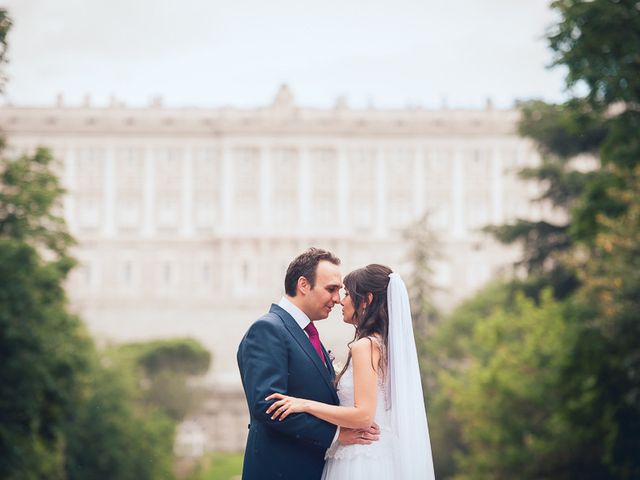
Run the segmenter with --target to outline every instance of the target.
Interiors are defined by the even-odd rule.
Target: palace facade
[[[402,273],[410,273],[408,253],[411,246],[403,232],[429,212],[430,226],[439,239],[440,258],[434,266],[441,307],[450,308],[517,259],[518,249],[504,247],[479,230],[487,224],[500,224],[522,216],[533,220],[553,215],[547,204],[530,201],[540,193],[535,185],[520,181],[516,171],[541,161],[532,144],[516,135],[517,111],[486,108],[482,110],[350,109],[341,99],[329,110],[298,107],[287,86],[282,87],[271,105],[253,109],[165,108],[158,102],[145,108],[130,108],[115,102],[106,107],[53,105],[47,107],[1,106],[0,127],[7,137],[9,153],[17,155],[43,145],[52,149],[67,193],[63,212],[73,235],[80,241],[75,253],[80,263],[67,284],[72,303],[98,338],[107,341],[127,341],[174,336],[195,336],[214,352],[210,380],[227,388],[240,382],[234,360],[237,344],[248,325],[282,295],[285,267],[296,254],[312,245],[330,249],[343,259],[344,272],[371,262],[385,263]],[[353,334],[349,327],[341,324],[338,307],[319,327],[324,343],[340,357]]]

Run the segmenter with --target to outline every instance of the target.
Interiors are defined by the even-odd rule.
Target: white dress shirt
[[[308,316],[298,307],[293,303],[284,295],[279,302],[278,305],[290,314],[298,324],[303,331],[308,335],[304,329],[308,326],[307,325],[311,322]]]

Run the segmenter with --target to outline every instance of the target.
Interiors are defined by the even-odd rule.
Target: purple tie
[[[307,333],[309,335],[309,339],[314,348],[318,354],[323,363],[325,363],[318,331],[313,322],[310,322],[304,329]]]

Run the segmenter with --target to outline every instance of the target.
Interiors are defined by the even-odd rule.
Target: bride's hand
[[[281,421],[285,419],[289,414],[304,412],[306,405],[306,400],[277,393],[273,393],[264,400],[270,401],[276,399],[277,401],[272,404],[266,411],[267,414],[272,414],[271,419],[274,420],[278,419]]]

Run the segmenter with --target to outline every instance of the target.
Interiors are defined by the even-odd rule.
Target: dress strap
[[[381,350],[384,346],[379,338],[375,335],[371,335],[367,337],[365,338],[367,338],[374,341],[378,346]]]
[[[370,340],[372,344],[375,343],[378,347],[380,352],[381,358],[381,365],[383,368],[386,366],[387,358],[385,347],[383,343],[380,338],[379,338],[375,335],[371,335],[366,337],[364,337]]]

